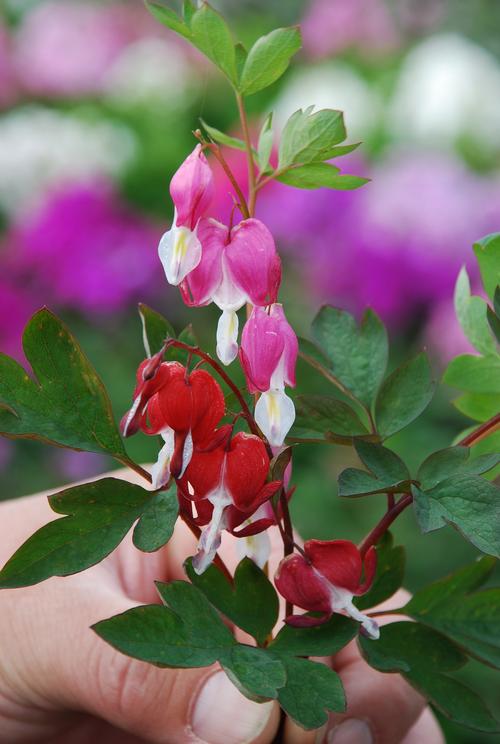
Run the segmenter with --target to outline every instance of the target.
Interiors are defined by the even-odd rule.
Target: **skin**
[[[2,641],[0,660],[0,743],[39,742],[54,744],[89,744],[104,741],[108,744],[150,742],[180,744],[205,741],[193,732],[193,706],[200,689],[217,668],[186,670],[160,669],[126,657],[115,651],[89,629],[90,624],[140,604],[159,601],[152,581],[183,579],[182,563],[186,556],[194,554],[194,540],[184,525],[180,524],[168,546],[154,554],[145,554],[135,550],[129,535],[114,553],[97,566],[71,577],[51,579],[35,587],[0,591],[0,637]],[[331,716],[327,730],[347,718],[360,718],[369,724],[375,740],[381,744],[415,743],[440,744],[444,741],[436,723],[419,695],[397,675],[382,674],[370,669],[362,659],[353,642],[334,659],[324,659],[341,674],[349,703],[345,716]],[[43,493],[0,504],[1,543],[0,560],[2,565],[33,532],[56,516],[50,509]],[[268,704],[269,714],[260,731],[245,740],[254,744],[271,744],[279,723],[278,707]],[[328,730],[306,733],[287,720],[284,744],[307,744],[324,740]],[[222,555],[232,569],[237,562],[232,539],[223,542]],[[282,546],[277,535],[273,535],[274,550],[270,566],[275,567],[282,554]],[[127,470],[112,475],[138,482],[138,478]],[[405,599],[397,596],[390,603],[398,607]],[[238,729],[233,732],[233,740],[238,741]]]

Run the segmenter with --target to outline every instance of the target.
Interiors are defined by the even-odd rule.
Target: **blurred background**
[[[294,110],[312,104],[344,110],[350,142],[364,141],[358,151],[338,163],[348,172],[371,177],[372,182],[357,192],[303,191],[275,183],[263,190],[257,212],[275,234],[285,263],[283,295],[289,317],[304,336],[317,307],[325,301],[360,314],[369,304],[388,324],[393,348],[392,365],[419,348],[428,347],[437,377],[454,354],[471,351],[455,319],[451,298],[459,266],[468,264],[475,291],[480,291],[471,249],[474,240],[500,228],[500,3],[492,0],[212,0],[228,16],[240,40],[247,43],[276,26],[300,22],[305,45],[289,72],[275,85],[247,101],[255,131],[268,111],[274,111],[277,130]],[[201,117],[213,126],[238,134],[236,110],[226,85],[203,58],[154,20],[137,0],[114,2],[55,0],[4,0],[0,2],[0,350],[23,360],[20,338],[24,323],[44,303],[66,320],[105,381],[118,418],[129,405],[135,369],[143,354],[136,304],[140,299],[165,314],[179,330],[193,320],[200,339],[210,346],[215,320],[213,308],[190,312],[165,280],[156,253],[157,241],[172,219],[168,188],[171,175],[195,144],[191,133]],[[354,460],[349,448],[298,446],[294,474],[294,516],[304,537],[360,539],[384,508],[377,499],[340,503],[335,492],[335,475]],[[0,439],[1,498],[9,498],[90,476],[114,466],[103,457]],[[409,512],[395,530],[408,546],[407,584],[412,590],[473,558],[475,552],[450,528],[422,538]],[[422,420],[389,442],[414,467],[432,450],[446,446],[470,422],[449,405],[457,391],[442,390]],[[468,673],[493,706],[500,711],[500,679],[470,665]],[[131,455],[144,461],[155,457],[156,442],[140,436],[130,441]],[[231,204],[227,182],[218,174],[214,216],[225,217]],[[449,742],[493,741],[492,737],[466,734],[448,725]],[[324,384],[301,366],[302,387],[317,390]],[[232,150],[226,156],[244,181],[245,163]]]

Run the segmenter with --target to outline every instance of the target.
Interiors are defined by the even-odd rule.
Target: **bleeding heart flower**
[[[311,617],[303,615],[292,615],[286,618],[287,624],[299,627],[313,626],[326,622],[334,612],[345,613],[360,623],[370,637],[379,638],[379,630],[375,621],[360,612],[353,603],[353,597],[362,595],[370,589],[375,576],[377,558],[374,546],[368,550],[363,560],[357,547],[351,542],[344,540],[327,541],[309,540],[304,545],[304,555],[293,554],[282,560],[275,577],[275,585],[285,599],[297,606],[312,612],[321,613],[322,617]]]
[[[171,179],[170,192],[175,208],[173,226],[161,238],[158,251],[168,282],[176,286],[184,280],[185,276],[197,266],[200,261],[202,253],[201,243],[197,235],[198,222],[205,213],[212,201],[214,188],[212,172],[200,144],[194,150],[183,163]]]
[[[247,381],[247,385],[251,393],[262,392],[255,409],[255,419],[272,446],[281,446],[295,419],[295,408],[293,402],[284,392],[285,385],[295,386],[295,369],[298,352],[298,344],[296,335],[286,319],[281,304],[273,304],[267,309],[255,306],[243,330],[241,342],[240,359]]]
[[[246,302],[259,306],[265,306],[276,301],[281,279],[281,264],[272,235],[265,225],[257,219],[251,218],[241,222],[231,230],[213,219],[201,219],[198,229],[198,235],[202,248],[202,257],[197,267],[188,274],[180,286],[184,302],[191,306],[203,306],[213,301],[223,312],[217,328],[217,353],[224,365],[232,362],[237,357],[238,319],[236,313]]]
[[[206,452],[199,451],[195,452],[179,485],[180,499],[193,501],[197,512],[197,523],[206,525],[202,533],[193,565],[197,573],[202,574],[211,563],[220,544],[222,531],[228,529],[235,534],[236,527],[253,514],[272,496],[281,485],[280,481],[266,483],[269,466],[269,458],[264,444],[258,437],[241,432],[231,438],[231,427],[224,427],[225,441],[213,448],[208,447]],[[270,518],[266,516],[257,527],[257,532],[270,525]],[[241,536],[256,533],[251,530],[241,531]]]

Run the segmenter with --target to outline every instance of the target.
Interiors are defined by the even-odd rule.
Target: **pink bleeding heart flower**
[[[281,264],[272,235],[266,226],[257,219],[251,218],[240,222],[233,230],[212,219],[201,219],[198,229],[198,235],[202,248],[202,256],[198,266],[186,276],[180,287],[184,302],[191,306],[203,306],[213,301],[223,312],[217,327],[217,354],[224,364],[230,364],[237,356],[238,320],[236,312],[247,302],[261,307],[276,302],[281,280]]]
[[[379,637],[379,629],[375,621],[359,611],[353,603],[353,597],[362,595],[370,589],[375,576],[377,557],[374,546],[370,547],[363,559],[359,550],[352,542],[344,540],[325,541],[309,540],[304,544],[304,555],[293,554],[282,560],[275,577],[275,585],[285,599],[295,605],[311,612],[321,613],[321,617],[312,617],[304,615],[292,615],[286,618],[286,624],[298,627],[314,626],[326,622],[334,612],[346,614],[359,622],[369,636],[375,639]]]
[[[181,500],[194,502],[198,515],[205,526],[201,535],[197,554],[193,560],[195,571],[200,574],[210,565],[220,544],[222,531],[229,528],[232,533],[249,516],[255,513],[261,505],[270,499],[281,485],[280,481],[266,482],[270,461],[264,444],[257,436],[240,432],[231,438],[232,426],[225,427],[225,438],[217,437],[217,447],[206,447],[204,451],[195,451],[183,477],[178,483]],[[264,517],[265,527],[270,525],[269,519]]]
[[[240,359],[246,377],[248,389],[251,393],[262,392],[255,409],[255,419],[272,446],[281,446],[295,419],[295,410],[294,403],[284,392],[285,385],[295,386],[295,370],[298,353],[298,343],[296,335],[286,318],[281,304],[273,304],[267,310],[261,307],[255,307],[243,330],[241,342]]]
[[[200,262],[202,250],[197,234],[197,226],[200,219],[206,212],[212,200],[214,188],[212,172],[200,144],[193,151],[174,174],[170,186],[170,193],[175,207],[173,225],[161,238],[158,251],[168,282],[177,286]]]

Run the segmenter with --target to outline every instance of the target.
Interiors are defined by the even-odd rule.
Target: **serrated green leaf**
[[[432,629],[418,623],[398,622],[382,627],[380,639],[374,642],[360,635],[359,644],[363,655],[369,664],[381,672],[399,672],[436,707],[447,716],[456,722],[478,730],[492,732],[498,730],[498,724],[477,694],[455,679],[444,672],[453,672],[461,668],[466,661],[466,657],[454,643]]]
[[[357,635],[359,628],[358,624],[351,619],[335,613],[330,620],[322,625],[300,628],[284,625],[268,648],[277,653],[298,656],[334,656]]]
[[[27,586],[40,582],[53,576],[64,576],[80,572],[101,561],[119,544],[134,523],[155,498],[155,494],[131,483],[113,478],[105,478],[100,480],[66,489],[49,497],[50,506],[56,513],[67,515],[62,519],[52,521],[35,532],[15,553],[0,572],[0,588]]]
[[[204,1],[191,18],[190,28],[192,36],[191,41],[201,51],[226,75],[233,84],[237,84],[237,77],[235,51],[231,33],[223,17]]]
[[[138,307],[140,319],[141,319],[143,335],[143,342],[146,354],[149,358],[160,350],[167,338],[175,338],[176,334],[170,323],[159,313],[147,305],[140,303]]]
[[[216,142],[234,149],[245,151],[246,150],[246,146],[243,140],[230,136],[215,128],[210,126],[202,119],[199,119],[210,137]]]
[[[299,27],[277,28],[266,35],[259,38],[250,49],[241,75],[239,87],[240,92],[246,95],[251,95],[267,87],[280,78],[287,68],[291,58],[301,47],[301,37]]]
[[[234,583],[232,587],[226,578],[217,567],[213,564],[200,576],[196,574],[192,567],[190,558],[185,565],[186,573],[192,582],[208,599],[216,608],[239,627],[249,633],[261,644],[265,641],[278,619],[279,605],[277,594],[273,586],[259,567],[248,558],[244,558],[239,564],[234,575]]]
[[[241,644],[232,646],[230,653],[224,656],[221,660],[224,671],[239,690],[249,698],[258,701],[266,699],[276,699],[278,695],[278,690],[286,684],[286,674],[285,667],[281,660],[275,657],[266,650]]]
[[[272,151],[274,133],[272,128],[273,114],[272,111],[266,118],[263,124],[259,135],[257,155],[257,161],[260,172],[264,174],[271,171],[270,162],[270,158]]]
[[[368,592],[354,600],[356,606],[362,610],[374,607],[391,598],[402,585],[405,571],[405,550],[403,546],[394,546],[392,534],[387,532],[376,545],[377,561],[376,575],[373,584]]]
[[[361,496],[378,493],[395,493],[407,491],[411,480],[409,472],[403,461],[391,450],[380,445],[359,440],[354,445],[360,458],[370,472],[363,471],[355,468],[348,468],[340,473],[339,480],[339,495],[343,497],[350,496]]]
[[[448,385],[469,392],[485,394],[500,394],[500,356],[496,355],[484,356],[477,356],[465,354],[457,357],[451,361],[443,377],[443,381]]]
[[[304,729],[309,730],[318,728],[326,722],[328,717],[327,711],[344,712],[346,706],[344,690],[339,676],[333,670],[326,666],[306,659],[289,657],[281,657],[286,669],[287,681],[285,686],[279,690],[278,698],[281,705],[291,719]]]
[[[460,324],[465,334],[473,346],[481,353],[486,355],[495,353],[495,344],[492,338],[487,318],[487,304],[482,297],[471,296],[470,283],[466,268],[462,267],[456,282],[454,296],[454,301],[455,311]]]
[[[292,167],[276,176],[277,180],[288,185],[304,189],[315,189],[324,187],[336,190],[352,190],[360,187],[367,183],[370,179],[349,175],[340,174],[340,170],[335,166],[325,162],[315,162],[297,167]]]
[[[484,288],[489,297],[493,300],[496,287],[500,284],[500,233],[493,233],[474,243],[474,252],[479,265]]]
[[[298,110],[289,118],[283,130],[279,148],[279,156],[278,169],[283,170],[293,164],[304,164],[326,160],[332,157],[332,153],[337,145],[345,140],[346,132],[342,112],[330,109],[325,109],[312,113],[313,107],[303,110]]]
[[[422,352],[415,357],[398,368],[385,380],[378,394],[375,409],[375,415],[378,431],[385,438],[401,430],[418,417],[426,408],[432,399],[435,387],[429,362],[426,354]]]
[[[122,441],[114,420],[110,402],[103,384],[76,340],[65,325],[47,309],[42,309],[35,314],[28,323],[23,333],[23,347],[36,379],[31,378],[15,360],[0,353],[0,434],[15,438],[31,438],[74,449],[95,452],[104,452],[120,459],[126,457]]]
[[[376,314],[370,310],[366,311],[359,327],[352,315],[342,310],[329,306],[324,306],[313,321],[312,329],[313,335],[330,361],[330,368],[334,374],[353,395],[365,405],[370,406],[376,395],[386,369],[388,353],[388,343],[386,329]]]
[[[153,16],[161,23],[180,35],[187,39],[191,39],[191,33],[188,25],[170,8],[162,4],[148,0],[145,1],[146,6]]]
[[[134,545],[143,552],[155,552],[168,542],[172,536],[178,515],[178,502],[176,485],[174,484],[166,491],[160,491],[153,496],[142,513],[140,520],[134,529],[133,538]]]
[[[441,528],[447,523],[451,523],[474,545],[483,552],[498,557],[500,556],[500,488],[477,475],[455,475],[439,483],[434,487],[424,491],[415,487],[413,489],[416,514],[422,531],[427,532]]]
[[[301,429],[326,435],[330,433],[340,436],[350,437],[368,434],[368,430],[351,407],[337,398],[331,396],[310,394],[312,395],[300,395],[295,398],[296,414],[295,426]]]
[[[480,475],[490,470],[500,462],[500,453],[489,454],[476,458],[471,458],[471,450],[467,447],[456,446],[434,452],[423,462],[418,471],[417,478],[421,483],[421,487],[425,490],[431,489],[440,482],[454,475]]]

